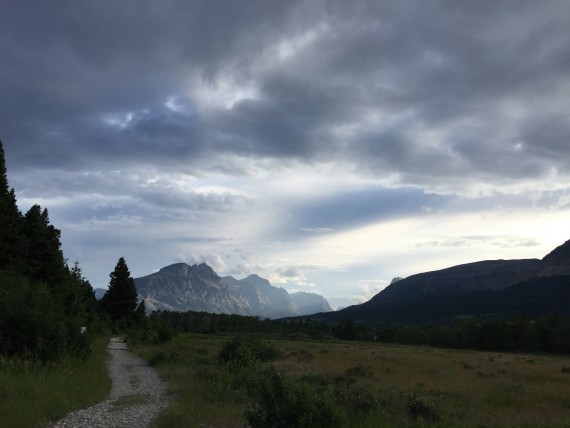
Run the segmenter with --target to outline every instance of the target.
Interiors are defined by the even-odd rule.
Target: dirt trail
[[[159,379],[157,372],[142,359],[129,351],[124,341],[118,338],[112,338],[108,346],[109,359],[108,364],[109,373],[112,380],[112,390],[109,398],[89,408],[76,411],[51,426],[55,428],[112,427],[146,427],[167,405],[166,391],[167,385]]]

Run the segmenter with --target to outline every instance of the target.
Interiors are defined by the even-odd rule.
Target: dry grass
[[[428,422],[411,418],[409,409],[410,397],[416,398],[432,409],[437,418],[430,426],[485,427],[538,427],[570,427],[570,375],[562,369],[570,365],[570,360],[566,357],[464,351],[360,342],[320,341],[298,341],[269,339],[283,353],[283,359],[273,363],[295,376],[340,374],[360,363],[371,368],[373,375],[366,379],[367,384],[381,403],[377,412],[356,422],[354,426],[425,426]],[[200,335],[182,335],[168,344],[155,346],[139,345],[135,349],[147,359],[154,360],[163,378],[168,381],[177,401],[158,419],[157,427],[205,426],[244,426],[243,411],[247,404],[245,396],[236,392],[232,385],[235,380],[218,363],[216,357],[223,344],[232,338],[227,337]]]

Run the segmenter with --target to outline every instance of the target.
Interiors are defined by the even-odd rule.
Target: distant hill
[[[96,288],[92,291],[94,291],[95,298],[98,300],[102,299],[102,298],[107,291],[107,289],[100,288]]]
[[[309,318],[330,322],[337,322],[347,320],[359,321],[373,324],[389,321],[400,323],[444,323],[463,316],[493,317],[520,314],[536,317],[545,314],[570,315],[570,240],[541,259],[507,260],[489,260],[460,265],[436,271],[418,274],[396,281],[365,303],[348,307],[333,313],[314,314]]]
[[[331,310],[326,300],[321,296],[309,293],[302,293],[303,295],[289,295],[285,289],[272,286],[269,281],[256,275],[252,275],[240,280],[227,276],[223,278],[219,277],[214,270],[205,264],[189,266],[183,262],[165,267],[150,275],[134,279],[139,297],[145,300],[147,310],[194,311],[201,311],[215,313],[227,313],[259,316],[263,318],[281,318]]]

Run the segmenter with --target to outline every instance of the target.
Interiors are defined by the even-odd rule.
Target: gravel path
[[[126,345],[121,339],[112,338],[108,347],[110,358],[108,364],[109,373],[112,380],[112,389],[109,399],[99,403],[89,408],[76,411],[51,426],[55,428],[112,427],[145,427],[167,406],[166,389],[166,384],[160,380],[156,371],[143,360],[129,351]]]

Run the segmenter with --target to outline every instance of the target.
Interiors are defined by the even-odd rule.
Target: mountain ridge
[[[240,280],[236,279],[232,276],[220,277],[211,267],[204,263],[191,265],[184,263],[176,263],[164,267],[153,273],[144,277],[134,278],[136,288],[140,298],[144,300],[148,311],[157,310],[184,311],[198,311],[259,316],[263,318],[278,318],[310,314],[307,308],[314,308],[318,311],[332,310],[324,297],[310,293],[305,293],[312,296],[297,296],[292,298],[284,288],[274,286],[266,279],[254,274]],[[308,300],[311,302],[304,305],[303,300]],[[292,299],[296,299],[297,303],[293,303]]]
[[[329,322],[337,322],[349,320],[372,324],[390,321],[400,323],[445,323],[464,316],[478,316],[487,317],[523,314],[537,316],[544,314],[570,315],[570,239],[540,259],[487,260],[458,265],[435,271],[419,273],[392,283],[368,301],[358,305],[354,305],[332,313],[318,313],[306,318]]]

